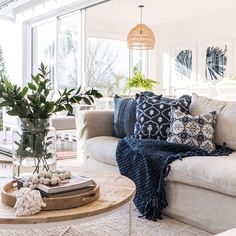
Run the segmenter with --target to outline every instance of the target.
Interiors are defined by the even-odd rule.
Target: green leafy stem
[[[145,78],[143,74],[140,72],[135,72],[134,76],[131,78],[129,78],[129,80],[125,88],[125,93],[128,90],[135,88],[143,89],[147,91],[151,91],[153,90],[155,86],[159,84],[159,82],[151,79]]]
[[[48,132],[47,127],[37,123],[40,120],[48,119],[53,114],[65,110],[69,111],[71,114],[73,110],[72,104],[79,104],[82,102],[89,105],[93,104],[96,98],[101,98],[102,94],[95,89],[92,89],[82,92],[80,87],[77,89],[64,89],[64,91],[58,91],[59,95],[59,98],[55,100],[50,99],[50,96],[53,89],[51,82],[48,78],[49,72],[42,62],[38,74],[32,76],[32,81],[22,88],[17,85],[13,85],[9,80],[4,77],[0,77],[0,95],[1,101],[0,106],[8,106],[8,114],[12,116],[16,116],[20,117],[24,124],[23,125],[24,131],[18,133],[18,139],[14,141],[18,148],[16,152],[17,156],[20,157],[20,166],[26,158],[30,157],[34,158],[36,168],[34,172],[38,172],[41,165],[48,171],[49,168],[47,160],[51,158],[53,154],[48,149],[52,142],[53,137],[48,137]]]
[[[22,129],[19,133],[17,130],[16,135],[14,142],[15,145],[17,145],[16,154],[19,159],[19,169],[22,165],[23,161],[29,158],[33,158],[34,162],[35,169],[34,169],[33,173],[39,173],[40,170],[49,170],[49,165],[47,161],[53,158],[53,151],[55,147],[50,152],[50,145],[55,145],[54,141],[55,135],[48,136],[50,135],[49,131],[49,123],[48,119],[44,120],[26,119],[22,119],[21,123]]]
[[[49,118],[53,114],[61,111],[66,110],[72,113],[73,109],[72,105],[77,103],[78,105],[82,102],[89,105],[93,104],[95,98],[101,98],[102,94],[95,89],[91,89],[84,92],[81,91],[81,86],[77,89],[65,89],[62,92],[58,90],[59,98],[54,101],[48,98],[52,89],[52,85],[48,77],[49,72],[42,62],[38,74],[34,76],[32,74],[32,82],[28,83],[28,85],[22,88],[16,85],[13,85],[9,80],[5,78],[1,78],[0,83],[0,96],[2,100],[0,106],[5,106],[9,107],[8,115],[17,116],[21,118]]]

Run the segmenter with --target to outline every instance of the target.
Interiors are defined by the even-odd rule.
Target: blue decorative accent
[[[175,69],[178,74],[182,77],[185,77],[191,79],[192,73],[192,51],[190,50],[183,50],[179,52],[175,59]]]
[[[166,199],[165,184],[164,179],[169,173],[170,169],[169,164],[176,160],[192,156],[201,156],[210,155],[214,156],[221,155],[228,155],[233,151],[230,149],[225,147],[221,147],[212,153],[210,154],[203,150],[198,148],[186,145],[169,143],[165,141],[161,141],[148,139],[143,140],[127,137],[119,141],[116,153],[116,158],[119,168],[121,174],[131,179],[136,184],[136,195],[134,199],[135,205],[142,215],[144,217],[150,220],[162,219],[162,210],[169,205],[168,204]]]
[[[223,49],[219,47],[208,47],[206,53],[206,58],[205,75],[206,79],[217,80],[223,78],[224,78],[227,64],[227,54],[226,56],[227,50],[227,45],[225,45]]]
[[[165,98],[161,98],[161,100],[154,96],[150,97],[140,95],[136,102],[136,121],[135,126],[134,135],[139,136],[143,138],[151,138],[155,139],[166,140],[168,135],[170,125],[170,121],[171,109],[173,107],[183,112],[187,113],[191,102],[191,96],[185,95],[176,100]]]
[[[115,108],[114,115],[114,119],[113,134],[115,137],[122,138],[126,136],[127,135],[133,135],[134,133],[134,127],[136,120],[136,101],[135,99],[130,97],[125,97],[123,98],[116,95],[114,97],[114,104]],[[155,96],[158,98],[156,99],[161,99],[162,95],[156,95],[152,92],[145,91],[138,94],[136,94],[136,99],[141,95],[149,97]]]
[[[132,135],[134,132],[134,127],[136,119],[135,114],[136,110],[136,106],[135,99],[131,98],[122,98],[115,94],[114,99],[115,110],[114,113],[114,122],[113,133],[115,137],[122,138],[126,136],[127,135]]]

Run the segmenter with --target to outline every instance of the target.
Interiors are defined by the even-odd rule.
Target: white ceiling
[[[164,24],[169,22],[186,20],[196,18],[200,18],[207,15],[212,16],[219,15],[216,17],[223,17],[229,11],[236,11],[236,0],[111,0],[113,1],[94,7],[89,10],[89,14],[99,17],[104,17],[108,19],[119,20],[130,22],[132,21],[135,22],[139,21],[139,16],[140,12],[137,6],[141,4],[145,5],[143,12],[143,18],[145,23],[152,25],[157,25]],[[215,19],[212,19],[213,24]]]
[[[0,15],[5,15],[13,10],[13,9],[18,7],[24,4],[28,3],[33,0],[0,0]]]
[[[167,23],[175,21],[181,21],[196,18],[200,18],[204,16],[212,16],[212,22],[214,23],[214,18],[217,14],[217,17],[224,17],[229,11],[236,12],[236,0],[111,0],[110,2],[99,5],[95,7],[89,9],[89,16],[93,16],[121,22],[137,23],[140,18],[140,12],[137,6],[141,4],[145,5],[143,12],[143,19],[144,23],[151,25],[158,25]],[[10,11],[22,5],[29,5],[33,3],[40,3],[45,2],[49,0],[0,0],[0,4],[2,3],[6,5],[1,9],[0,7],[0,15],[4,15]],[[58,3],[63,0],[51,0]],[[80,0],[76,0],[79,2]]]

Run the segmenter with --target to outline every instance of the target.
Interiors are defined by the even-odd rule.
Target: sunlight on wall
[[[168,53],[164,52],[162,55],[162,59],[163,63],[162,67],[163,75],[162,80],[163,78],[163,86],[166,90],[167,94],[168,94],[171,92],[169,91],[170,87],[169,89],[170,81],[170,73],[171,63],[171,59]]]

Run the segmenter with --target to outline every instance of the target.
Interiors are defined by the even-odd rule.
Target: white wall
[[[234,50],[236,47],[236,26],[235,28],[236,17],[235,13],[231,12],[223,12],[219,15],[207,17],[201,17],[201,19],[196,19],[162,25],[158,27],[157,34],[157,45],[158,57],[156,65],[158,69],[157,74],[158,74],[158,78],[162,81],[161,85],[166,88],[168,88],[170,79],[170,61],[168,56],[171,56],[174,47],[189,47],[189,45],[195,45],[197,49],[197,52],[200,52],[201,46],[206,43],[223,42],[229,42],[227,41],[234,42],[234,46],[232,50],[235,51],[235,55],[233,59],[229,58],[232,62],[233,68],[230,74],[236,74],[236,68],[234,65],[236,61],[236,51]],[[198,72],[200,69],[200,60],[198,60]],[[198,54],[200,58],[200,54],[198,53]]]

